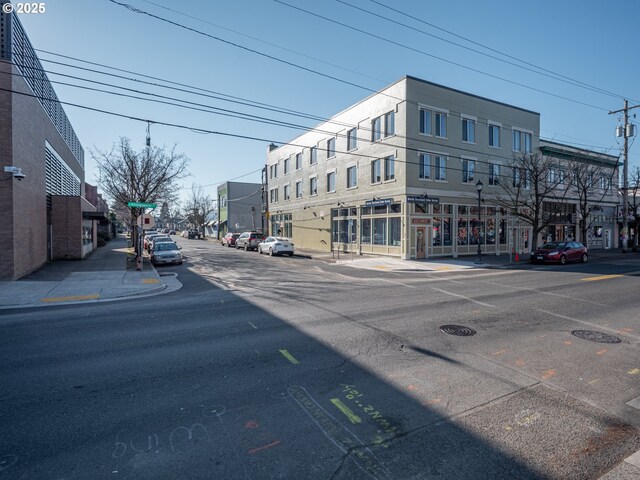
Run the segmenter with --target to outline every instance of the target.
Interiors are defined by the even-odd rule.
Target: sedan
[[[150,254],[156,244],[156,243],[165,242],[172,242],[172,239],[168,236],[162,235],[158,235],[148,240],[148,251]]]
[[[260,254],[267,253],[272,256],[275,255],[286,254],[293,257],[294,251],[294,245],[288,238],[282,237],[267,237],[263,242],[259,243],[257,249]]]
[[[152,264],[172,263],[183,264],[183,257],[180,249],[175,242],[163,242],[161,243],[157,243],[151,253],[150,260]]]
[[[551,262],[563,264],[573,261],[587,263],[588,257],[587,248],[579,242],[571,241],[563,242],[550,242],[545,244],[533,252],[531,258],[531,263],[544,262]]]
[[[228,232],[221,240],[221,245],[224,246],[231,247],[235,246],[237,238],[240,236],[240,233],[236,233]]]

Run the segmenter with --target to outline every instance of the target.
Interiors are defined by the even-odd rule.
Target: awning
[[[105,212],[83,211],[82,214],[83,218],[85,219],[101,221],[108,221],[108,219],[105,213]]]

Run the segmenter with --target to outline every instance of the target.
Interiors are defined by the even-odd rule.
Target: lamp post
[[[480,233],[481,229],[481,193],[483,188],[483,184],[480,179],[476,184],[476,188],[478,195],[478,235],[477,242],[478,240],[477,258],[475,262],[477,264],[482,264],[481,239]]]

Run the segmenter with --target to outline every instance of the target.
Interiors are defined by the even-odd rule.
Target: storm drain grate
[[[606,343],[610,344],[621,343],[621,339],[615,336],[600,332],[588,330],[575,330],[570,333],[579,338],[590,341],[600,343]]]
[[[472,336],[476,334],[476,331],[468,327],[456,325],[444,325],[440,327],[441,331],[448,334],[458,336]]]

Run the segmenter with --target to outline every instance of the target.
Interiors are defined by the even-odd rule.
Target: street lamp
[[[480,179],[476,184],[476,188],[478,195],[478,227],[477,225],[478,231],[478,235],[477,242],[478,240],[477,258],[475,262],[477,264],[482,264],[481,239],[480,233],[481,225],[481,193],[483,188],[483,184]]]

